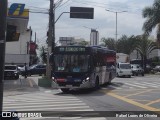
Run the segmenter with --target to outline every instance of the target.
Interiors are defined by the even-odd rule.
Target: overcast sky
[[[116,11],[118,12],[123,11],[127,11],[128,12],[118,13],[118,38],[125,34],[126,35],[130,36],[131,35],[139,35],[143,33],[142,28],[143,24],[145,20],[142,16],[142,9],[146,7],[147,6],[152,6],[154,0],[64,0],[58,8],[56,8],[56,18],[63,12],[69,12],[71,6],[74,7],[93,7],[94,9],[94,19],[74,19],[69,18],[69,14],[63,14],[56,24],[55,26],[56,34],[56,41],[58,41],[59,37],[67,37],[84,38],[85,40],[89,40],[90,38],[90,34],[91,28],[97,29],[98,32],[99,30],[99,40],[103,37],[111,37],[115,38],[116,24],[116,14],[111,12],[106,11],[105,9],[108,9],[112,11]],[[29,8],[31,12],[42,12],[41,14],[39,13],[30,13],[28,26],[32,26],[33,32],[37,32],[37,38],[39,42],[39,44],[45,43],[46,37],[47,39],[46,33],[48,29],[48,14],[43,14],[43,13],[48,11],[49,7],[49,0],[8,0],[10,7],[10,4],[15,3],[24,3],[26,4],[25,8]],[[155,33],[155,29],[152,33],[154,35]],[[60,0],[55,0],[55,4],[58,1]],[[87,28],[83,27],[85,26],[89,28]],[[34,35],[33,38],[34,40]]]

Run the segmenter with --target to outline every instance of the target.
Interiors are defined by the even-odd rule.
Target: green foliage
[[[89,45],[89,42],[87,41],[83,41],[79,42],[79,44],[80,45],[84,46]]]
[[[131,35],[133,36],[128,37],[125,35],[123,35],[119,40],[118,38],[118,42],[117,40],[116,42],[114,38],[102,38],[101,40],[104,44],[104,45],[108,47],[109,49],[114,50],[119,53],[124,53],[129,55],[135,48],[136,44],[136,40],[137,40],[135,36]]]
[[[116,50],[116,40],[115,42],[114,38],[102,38],[101,41],[105,44],[103,45],[109,48],[109,49],[117,51]]]
[[[133,35],[129,37],[128,37],[125,35],[123,35],[119,40],[118,38],[117,45],[117,52],[118,52],[122,53],[120,52],[130,55],[132,53],[135,48],[136,44],[136,39],[137,41],[136,37],[133,36]]]
[[[145,57],[149,56],[150,53],[155,49],[157,49],[157,45],[151,40],[150,40],[145,36],[140,36],[142,37],[137,37],[136,45],[136,49],[141,55]]]
[[[152,6],[151,7],[147,7],[143,9],[142,14],[143,17],[147,19],[146,20],[143,25],[143,29],[145,33],[145,35],[149,35],[156,26],[157,26],[157,40],[159,40],[160,42],[160,0],[155,0]]]

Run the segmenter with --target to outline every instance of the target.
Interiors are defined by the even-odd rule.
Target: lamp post
[[[116,14],[116,34],[115,32],[116,40],[117,42],[117,34],[118,36],[117,31],[117,14],[119,13],[128,12],[126,11],[114,11],[107,9],[106,10],[106,11],[111,12]]]

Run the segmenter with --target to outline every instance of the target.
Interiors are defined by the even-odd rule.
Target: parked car
[[[35,75],[39,75],[46,74],[46,65],[42,64],[37,64],[33,65],[26,69],[26,72],[27,76]],[[22,72],[21,70],[21,75],[24,76],[25,76],[25,68]]]
[[[140,65],[136,64],[131,64],[132,73],[133,77],[135,74],[136,76],[140,75],[144,76],[144,71],[142,67]]]
[[[147,63],[145,73],[150,73],[153,68],[148,64]]]
[[[16,65],[5,65],[4,72],[4,79],[19,79],[19,75],[18,66]]]
[[[154,69],[153,67],[153,71],[158,72],[160,72],[160,65],[157,65],[157,67],[156,65]]]

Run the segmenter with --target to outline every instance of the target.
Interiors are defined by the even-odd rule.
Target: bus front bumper
[[[52,83],[52,88],[56,89],[63,88],[76,89],[81,89],[92,88],[92,85],[90,81],[88,81],[82,82],[79,86],[69,85],[71,84],[67,85],[68,84],[61,86],[63,85],[59,86],[61,85],[58,85],[58,82],[57,84],[54,80]]]

